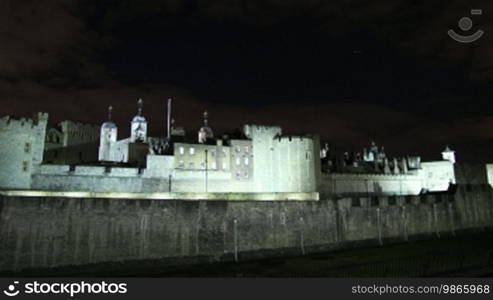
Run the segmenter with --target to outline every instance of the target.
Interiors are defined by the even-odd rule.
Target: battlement
[[[389,173],[391,174],[377,173],[323,173],[323,177],[328,177],[342,179],[348,179],[361,180],[368,179],[383,180],[387,179],[391,180],[400,179],[408,179],[412,177],[420,178],[418,172],[413,171],[409,171],[409,172],[405,174],[399,173],[401,174],[395,174]]]
[[[49,114],[44,112],[38,112],[34,114],[33,115],[33,119],[36,124],[45,124],[47,123],[49,118]]]
[[[14,118],[10,116],[5,116],[0,119],[0,130],[19,131],[19,132],[32,133],[37,130],[40,125],[42,126],[46,124],[48,117],[48,113],[37,113],[32,119],[28,118]]]
[[[100,125],[82,123],[80,122],[70,121],[66,120],[59,123],[59,127],[60,127],[64,137],[64,145],[67,146],[81,144],[89,142],[96,142],[100,137]]]
[[[282,144],[289,143],[297,143],[295,142],[301,143],[305,143],[309,145],[312,143],[313,143],[314,137],[310,136],[278,136],[275,140]]]
[[[282,130],[280,126],[272,126],[250,125],[244,125],[244,129],[243,131],[245,135],[249,138],[253,139],[255,137],[271,137],[273,138],[282,134]]]
[[[61,122],[60,121],[59,125],[64,132],[72,131],[83,132],[92,132],[96,134],[99,134],[100,129],[100,125],[94,124],[77,122],[75,121],[66,120]]]

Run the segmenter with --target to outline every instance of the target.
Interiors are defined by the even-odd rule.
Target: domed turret
[[[101,127],[101,129],[113,129],[117,128],[116,124],[112,121],[111,120],[112,109],[113,109],[111,105],[108,109],[109,110],[108,117],[108,121],[104,122]]]
[[[442,158],[443,160],[447,160],[453,163],[455,163],[455,151],[451,150],[448,144],[442,153]]]
[[[143,100],[139,98],[138,105],[138,114],[132,119],[131,126],[131,133],[130,138],[132,143],[139,142],[146,142],[147,138],[147,123],[146,119],[142,116]]]
[[[214,138],[214,134],[212,129],[208,126],[208,113],[206,110],[203,115],[204,119],[204,124],[200,129],[198,133],[198,142],[201,143],[205,143],[208,139],[212,139]]]
[[[102,124],[100,134],[100,139],[99,156],[98,154],[99,161],[111,161],[111,145],[117,141],[117,137],[118,129],[116,125],[112,120],[112,115],[113,107],[109,105],[108,112],[108,120]]]

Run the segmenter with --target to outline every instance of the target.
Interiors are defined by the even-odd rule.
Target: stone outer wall
[[[370,195],[417,195],[424,192],[431,192],[446,191],[450,184],[455,184],[456,180],[454,172],[454,164],[448,161],[421,162],[422,169],[412,170],[405,174],[375,174],[353,173],[322,173],[322,183],[319,189],[321,193],[346,196],[355,194]],[[462,172],[461,174],[468,173],[479,174],[485,166],[471,170],[470,166],[461,166],[455,168]],[[480,183],[477,181],[462,178],[462,183],[469,182]]]
[[[211,201],[89,199],[0,197],[0,272],[16,271],[33,268],[46,268],[107,262],[150,259],[170,259],[171,264],[202,257],[212,260],[230,260],[282,254],[287,252],[299,254],[342,248],[356,243],[379,244],[425,237],[432,238],[453,234],[466,229],[480,229],[493,226],[493,190],[487,185],[469,185],[458,187],[447,193],[412,196],[330,199],[314,201]]]
[[[489,181],[487,177],[487,173],[489,164],[479,164],[459,163],[454,164],[454,169],[456,176],[456,180],[457,184],[487,184]]]
[[[352,174],[330,173],[322,173],[322,184],[320,187],[320,192],[323,193],[337,195],[343,195],[359,194],[363,195],[367,194],[384,195],[417,195],[424,189],[425,181],[421,173],[415,172],[408,174],[400,174],[396,175],[384,174]]]

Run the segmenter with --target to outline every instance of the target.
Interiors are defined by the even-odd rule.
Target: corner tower
[[[36,113],[32,119],[15,119],[8,116],[0,118],[0,164],[2,167],[2,173],[0,177],[0,188],[7,189],[29,189],[31,184],[31,176],[34,168],[42,162],[48,114],[46,113]]]
[[[457,162],[456,161],[455,156],[455,151],[451,150],[448,144],[442,153],[442,158],[443,160],[447,160],[453,163]]]

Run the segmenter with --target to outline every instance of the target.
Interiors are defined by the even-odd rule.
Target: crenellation
[[[20,131],[25,132],[33,132],[35,131],[37,127],[37,123],[35,123],[32,119],[22,118],[16,119],[8,116],[1,119],[0,120],[0,130]]]
[[[282,130],[280,126],[276,126],[254,125],[244,125],[244,134],[249,138],[253,139],[258,138],[262,139],[263,138],[273,138],[281,135],[282,134]]]

